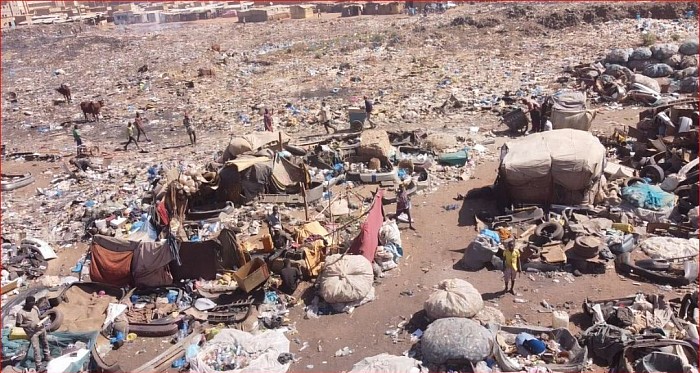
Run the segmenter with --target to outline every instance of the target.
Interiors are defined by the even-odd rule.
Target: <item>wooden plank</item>
[[[142,373],[159,372],[164,371],[169,368],[172,362],[185,354],[185,346],[189,346],[195,339],[195,337],[201,337],[202,328],[200,327],[194,329],[192,333],[184,339],[140,367],[132,371],[134,373]]]

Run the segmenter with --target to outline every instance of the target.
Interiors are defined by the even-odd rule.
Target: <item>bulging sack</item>
[[[318,279],[319,285],[319,294],[327,303],[343,303],[359,301],[365,298],[372,288],[374,279],[372,264],[364,257],[360,255],[346,255],[334,254],[326,258],[326,264]]]
[[[477,313],[483,309],[484,305],[481,295],[469,282],[459,279],[450,279],[440,282],[436,291],[431,294],[424,304],[424,309],[427,315],[431,319],[438,319],[452,317],[460,317],[469,318],[474,317]]]
[[[670,76],[674,71],[672,67],[668,65],[663,63],[658,63],[660,64],[655,64],[647,66],[643,71],[643,75],[653,78],[664,77]]]
[[[429,325],[424,334],[421,341],[421,351],[423,355],[423,361],[434,364],[442,364],[450,360],[468,360],[475,363],[479,361],[483,360],[491,354],[494,339],[492,333],[478,323],[472,320],[464,318],[443,318],[435,321]]]
[[[699,51],[698,40],[690,40],[685,42],[680,45],[678,50],[681,54],[686,55],[695,55],[699,54]]]

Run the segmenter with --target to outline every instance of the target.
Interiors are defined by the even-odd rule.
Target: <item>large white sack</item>
[[[423,367],[421,362],[412,358],[404,356],[398,356],[390,355],[386,353],[383,353],[378,355],[366,358],[353,365],[352,370],[348,373],[427,373],[428,369]]]
[[[437,320],[430,324],[423,335],[421,342],[421,349],[424,363],[442,364],[450,360],[468,360],[474,363],[482,360],[491,355],[494,340],[493,335],[490,331],[471,319],[461,318],[446,318]]]
[[[495,324],[502,325],[506,323],[505,317],[502,312],[498,309],[490,306],[486,306],[474,316],[473,320],[478,321],[482,325]]]
[[[280,364],[278,360],[279,355],[283,353],[289,353],[289,341],[282,330],[269,330],[261,334],[255,335],[246,332],[233,329],[222,329],[213,339],[206,344],[191,362],[192,366],[191,372],[210,373],[219,373],[223,372],[240,373],[286,373],[292,363]],[[250,354],[259,354],[257,358],[251,360],[247,366],[241,369],[226,371],[218,371],[206,363],[207,356],[215,355],[217,348],[241,346],[242,349]]]
[[[459,279],[448,279],[440,282],[436,291],[431,294],[424,304],[424,309],[427,315],[431,319],[438,319],[450,317],[461,317],[470,318],[476,315],[484,306],[483,300],[480,293],[469,282]]]
[[[700,241],[696,238],[685,239],[674,237],[664,237],[659,236],[648,238],[641,242],[640,247],[644,253],[653,259],[667,259],[665,260],[694,256],[698,256]]]
[[[326,264],[318,279],[319,285],[319,294],[327,303],[343,303],[359,301],[365,298],[372,288],[374,279],[373,269],[371,263],[364,257],[360,255],[347,255],[335,254],[326,258]]]

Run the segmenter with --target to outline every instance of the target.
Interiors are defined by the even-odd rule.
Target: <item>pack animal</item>
[[[61,84],[59,88],[55,90],[60,93],[68,103],[72,101],[71,91],[67,84]]]
[[[210,76],[214,76],[214,70],[212,69],[208,69],[200,68],[198,71],[198,77]]]
[[[102,107],[104,107],[104,101],[100,100],[96,102],[91,101],[87,101],[81,102],[80,106],[83,113],[85,117],[85,121],[88,121],[88,114],[92,115],[94,121],[99,121],[99,115]]]
[[[211,47],[212,50],[217,52],[221,52],[221,49],[219,44],[213,44]]]

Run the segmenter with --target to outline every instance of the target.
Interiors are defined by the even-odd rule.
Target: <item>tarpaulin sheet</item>
[[[181,267],[174,262],[170,262],[170,270],[175,281],[190,279],[197,279],[212,280],[216,279],[217,267],[217,252],[220,246],[218,242],[211,240],[199,242],[182,242],[180,245],[180,256],[182,263]]]
[[[98,282],[118,286],[124,286],[131,285],[133,281],[131,273],[131,266],[133,255],[133,251],[113,251],[103,247],[93,240],[91,251],[90,274],[90,279],[94,282]],[[121,247],[122,250],[128,250],[130,243],[126,240]]]
[[[370,263],[374,262],[374,258],[377,247],[379,244],[379,231],[382,226],[384,219],[384,214],[382,200],[384,190],[380,189],[375,194],[372,207],[368,214],[364,223],[362,224],[360,232],[356,238],[353,241],[348,251],[349,254],[361,255],[368,259]]]
[[[168,246],[160,243],[148,242],[141,242],[138,247],[134,252],[132,263],[132,269],[135,287],[154,287],[171,285],[173,279],[168,269],[168,265],[173,259],[172,252]]]
[[[288,135],[281,131],[275,131],[271,132],[266,131],[262,132],[256,132],[242,137],[249,142],[253,150],[266,147],[268,145],[279,141],[280,134],[281,134],[283,143],[289,142],[291,138]]]
[[[54,332],[49,334],[47,339],[50,348],[52,357],[56,357],[61,356],[62,350],[67,348],[71,344],[80,341],[86,344],[89,350],[95,342],[98,336],[98,332],[77,333],[65,332]],[[29,345],[29,340],[9,340],[10,328],[3,328],[2,333],[2,352],[3,360],[8,359],[24,350],[27,350],[27,358],[23,361],[18,362],[15,366],[17,368],[35,368],[33,349]],[[89,354],[84,358],[70,365],[66,373],[75,373],[86,370],[90,359]]]
[[[532,134],[505,144],[506,153],[501,160],[500,170],[511,196],[518,202],[543,203],[547,202],[572,204],[589,203],[587,191],[595,189],[602,174],[606,150],[603,145],[591,133],[570,129],[562,129]]]

